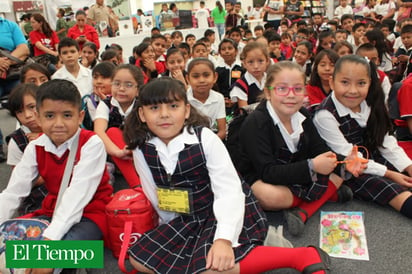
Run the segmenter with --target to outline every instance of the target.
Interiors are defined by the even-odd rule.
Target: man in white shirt
[[[205,3],[204,1],[200,1],[200,8],[196,11],[195,16],[197,23],[198,28],[207,28],[209,27],[208,20],[209,16],[209,12],[205,7]]]

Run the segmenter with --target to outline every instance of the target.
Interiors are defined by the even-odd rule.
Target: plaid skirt
[[[357,178],[353,178],[345,182],[352,190],[355,197],[361,200],[368,201],[373,201],[381,205],[387,205],[395,197],[408,189],[392,181],[387,178],[375,175],[363,174]]]
[[[197,273],[206,271],[206,258],[209,250],[213,243],[217,223],[211,206],[205,210],[192,216],[183,215],[176,218],[167,224],[163,224],[152,230],[142,235],[136,244],[129,249],[129,255],[146,267],[152,270],[156,273]],[[242,183],[245,196],[245,212],[243,228],[238,240],[239,244],[237,247],[233,248],[236,262],[238,262],[246,256],[255,246],[263,244],[267,231],[267,221],[266,217],[257,201],[253,195],[248,185]]]

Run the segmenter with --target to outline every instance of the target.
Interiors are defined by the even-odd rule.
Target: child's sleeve
[[[234,86],[232,90],[230,92],[230,97],[233,102],[237,102],[239,99],[245,101],[249,100],[248,99],[248,95],[238,87],[236,86]]]
[[[35,150],[35,146],[31,142],[26,148],[21,161],[17,164],[13,170],[6,189],[0,194],[0,223],[1,223],[12,217],[15,211],[18,207],[21,200],[29,195],[31,191],[33,181],[38,175],[38,170],[36,157]]]
[[[11,138],[8,144],[7,149],[7,164],[11,166],[16,166],[20,161],[22,159],[23,153],[20,149],[17,144],[14,140],[15,139]]]
[[[95,120],[100,118],[108,121],[109,119],[110,110],[105,102],[101,101],[100,101],[96,109],[95,116]]]
[[[94,135],[82,146],[79,160],[74,167],[70,183],[61,199],[61,203],[54,211],[52,221],[49,226],[44,232],[43,236],[52,240],[60,240],[69,230],[72,226],[80,221],[84,209],[92,199],[100,183],[105,170],[106,154],[103,143],[97,135]]]
[[[245,197],[243,193],[240,179],[233,165],[229,155],[224,145],[218,137],[210,129],[202,128],[202,146],[205,153],[206,161],[206,165],[208,170],[214,196],[213,210],[217,221],[217,226],[214,239],[225,239],[231,241],[232,246],[236,246],[243,226],[244,213],[245,209]]]

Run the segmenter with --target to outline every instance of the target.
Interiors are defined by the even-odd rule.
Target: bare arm
[[[94,122],[94,130],[103,142],[107,153],[108,155],[123,159],[131,157],[130,156],[130,151],[129,151],[124,148],[120,148],[115,144],[111,140],[106,133],[106,131],[108,127],[108,121],[104,119],[100,118],[97,118]]]
[[[217,119],[217,126],[218,130],[217,134],[220,139],[224,140],[226,137],[226,119],[224,118],[220,118],[222,119]]]
[[[53,56],[58,56],[58,52],[56,51],[54,51],[50,49],[45,46],[39,41],[37,42],[36,42],[34,46],[35,46],[39,49],[48,54],[55,55]]]

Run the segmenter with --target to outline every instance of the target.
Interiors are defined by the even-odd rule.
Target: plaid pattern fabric
[[[310,181],[309,183],[304,185],[300,184],[294,184],[288,186],[292,193],[296,196],[307,201],[314,201],[319,199],[326,191],[328,185],[329,177],[321,174],[317,174],[317,178],[318,180],[314,182]],[[299,160],[298,153],[291,153],[282,137],[281,142],[277,160],[276,158],[276,163],[283,165],[289,164],[295,162]],[[302,138],[301,137],[298,146],[298,151],[301,146],[301,142]]]
[[[357,178],[353,177],[345,182],[352,190],[356,198],[367,201],[373,201],[381,205],[386,205],[395,197],[406,190],[406,188],[384,177],[374,175],[364,174]],[[363,137],[365,129],[360,126],[357,122],[348,115],[340,118],[336,110],[335,106],[330,97],[329,97],[321,104],[321,108],[330,111],[341,125],[340,129],[347,141],[353,144],[363,146]],[[369,158],[388,167],[388,169],[395,170],[394,166],[385,159],[383,157],[378,150],[376,150],[369,154]],[[363,157],[366,157],[365,152]]]
[[[41,208],[41,205],[48,192],[44,184],[41,185],[33,187],[30,193],[21,203],[17,210],[19,215],[19,216],[27,214]]]
[[[365,131],[365,129],[359,126],[355,119],[352,119],[349,114],[347,116],[341,117],[338,114],[335,106],[330,96],[329,96],[320,105],[319,109],[325,109],[331,112],[340,125],[339,127],[346,140],[350,143],[358,145],[363,145],[363,138]]]
[[[24,132],[21,128],[20,128],[9,134],[11,135],[6,136],[5,141],[6,139],[7,144],[9,143],[10,139],[13,139],[16,143],[21,151],[24,152],[25,149],[29,141]]]
[[[111,98],[113,97],[108,97],[102,101],[108,106],[108,107],[110,111],[109,115],[108,128],[115,127],[119,128],[119,127],[123,126],[125,118],[124,116],[120,114],[118,107],[111,105]],[[133,104],[135,105],[137,101],[135,100]]]
[[[217,223],[213,211],[213,197],[204,154],[201,144],[188,145],[180,152],[177,166],[169,181],[166,172],[161,163],[154,146],[147,143],[142,149],[146,160],[153,175],[156,184],[166,186],[186,187],[193,191],[194,215],[181,215],[170,222],[162,225],[144,234],[134,246],[129,249],[130,255],[145,266],[157,273],[198,273],[206,270],[206,256],[213,242]],[[264,214],[248,186],[242,182],[243,190],[246,196],[245,214],[243,228],[238,240],[240,245],[234,249],[236,263],[246,256],[248,252],[256,246],[262,244],[267,232],[267,221]],[[195,131],[200,141],[201,128],[196,128]]]

